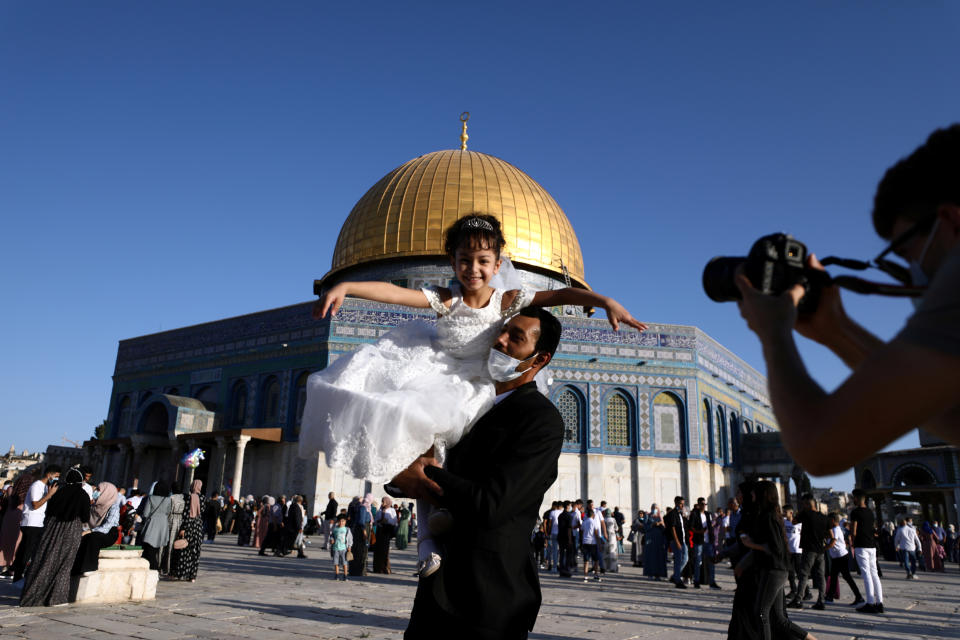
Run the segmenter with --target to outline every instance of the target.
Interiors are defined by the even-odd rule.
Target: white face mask
[[[507,382],[515,379],[523,375],[530,368],[520,371],[517,370],[520,365],[536,356],[537,351],[529,357],[523,360],[516,359],[505,353],[495,349],[491,349],[488,358],[487,368],[493,380],[499,382]]]
[[[926,287],[929,283],[929,278],[922,268],[922,264],[931,245],[939,226],[940,220],[939,217],[934,223],[929,234],[918,259],[909,261],[909,269],[911,280],[911,284],[915,287]],[[911,302],[915,308],[919,306],[923,297],[913,297]]]

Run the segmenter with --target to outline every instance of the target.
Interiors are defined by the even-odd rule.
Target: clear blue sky
[[[40,448],[66,437],[83,441],[106,416],[117,344],[120,339],[308,300],[313,279],[326,272],[340,225],[356,200],[383,174],[416,155],[458,145],[458,113],[472,111],[470,148],[505,158],[537,179],[564,208],[581,240],[589,284],[618,298],[643,320],[697,325],[763,371],[761,352],[733,306],[707,301],[700,288],[701,266],[714,254],[743,254],[757,236],[777,230],[792,232],[818,253],[870,257],[881,247],[868,222],[873,191],[885,168],[921,143],[930,131],[957,118],[956,35],[960,13],[954,3],[817,2],[791,6],[697,3],[663,11],[646,3],[507,3],[364,3],[362,11],[327,2],[10,2],[0,4],[0,209],[4,237],[0,254],[2,447]],[[907,302],[847,296],[850,311],[884,338],[893,335],[910,310]],[[847,375],[843,365],[823,349],[805,342],[802,349],[816,378],[832,389]],[[853,486],[850,474],[817,485]]]

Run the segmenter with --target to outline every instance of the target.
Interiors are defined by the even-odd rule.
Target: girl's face
[[[490,249],[471,247],[464,245],[459,248],[451,262],[456,276],[465,291],[479,291],[486,287],[491,279],[499,270],[501,262],[494,250]]]

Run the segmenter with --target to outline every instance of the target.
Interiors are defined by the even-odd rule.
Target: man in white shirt
[[[800,540],[802,528],[802,524],[792,522],[795,514],[794,509],[791,505],[784,505],[783,510],[785,533],[786,531],[788,553],[790,554],[788,566],[789,593],[786,599],[790,600],[796,595],[797,591],[796,581],[799,574],[801,566],[802,550],[800,546]]]
[[[58,465],[49,465],[43,477],[35,481],[30,487],[24,499],[20,527],[21,541],[16,553],[13,566],[14,575],[13,579],[15,583],[22,579],[27,565],[32,559],[36,546],[39,542],[43,531],[46,503],[57,492],[57,484],[61,470]]]
[[[917,551],[920,547],[921,542],[915,529],[912,525],[912,518],[907,518],[896,531],[894,540],[895,548],[898,552],[903,554],[903,563],[907,573],[907,579],[917,579],[916,573],[917,563]]]
[[[548,541],[548,558],[547,562],[548,566],[548,571],[558,572],[559,549],[557,540],[558,538],[558,518],[562,511],[559,507],[559,502],[554,501],[551,510],[548,515],[547,525]]]
[[[574,544],[574,553],[572,559],[572,568],[576,568],[576,560],[578,556],[581,542],[581,530],[583,519],[583,505],[582,500],[577,500],[573,505],[573,509],[571,513]]]

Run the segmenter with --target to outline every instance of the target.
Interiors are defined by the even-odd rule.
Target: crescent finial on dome
[[[460,150],[467,150],[467,141],[469,137],[467,133],[467,123],[470,118],[470,113],[467,111],[460,113],[460,120],[462,124],[462,129],[460,137],[461,143]]]

